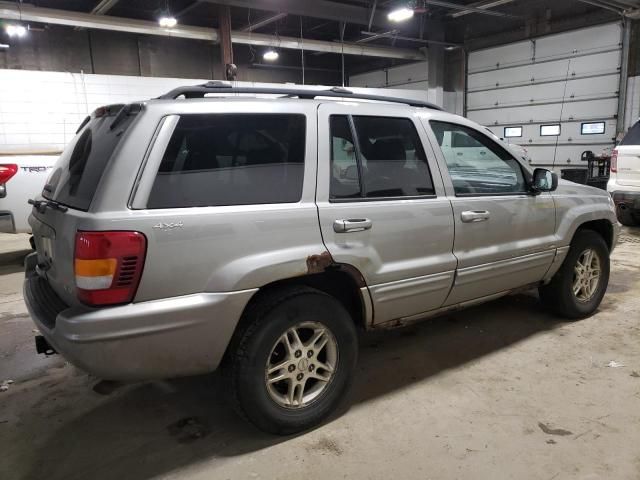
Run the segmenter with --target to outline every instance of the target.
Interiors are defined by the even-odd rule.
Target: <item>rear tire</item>
[[[250,306],[243,319],[243,328],[238,333],[229,353],[225,368],[233,407],[243,417],[260,429],[269,433],[284,435],[296,433],[317,425],[333,412],[349,387],[356,364],[358,351],[358,341],[354,322],[342,304],[333,297],[309,287],[294,287],[267,294]]]
[[[574,320],[584,318],[593,314],[599,306],[606,291],[608,284],[610,270],[609,251],[604,239],[596,232],[589,230],[579,230],[575,235],[566,258],[562,265],[549,284],[539,288],[540,297],[544,305],[554,313],[568,319]]]

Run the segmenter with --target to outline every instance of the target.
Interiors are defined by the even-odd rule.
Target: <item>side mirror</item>
[[[536,168],[533,173],[532,188],[533,193],[550,192],[556,190],[558,185],[558,178],[557,174],[549,170],[541,168]]]

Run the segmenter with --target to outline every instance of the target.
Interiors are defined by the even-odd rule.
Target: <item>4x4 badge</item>
[[[156,229],[169,230],[177,228],[181,228],[183,227],[183,223],[184,222],[180,221],[175,223],[171,222],[167,223],[163,222],[160,222],[152,227],[152,228]]]

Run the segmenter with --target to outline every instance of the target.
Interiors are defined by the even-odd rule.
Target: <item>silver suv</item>
[[[41,335],[35,339],[39,352],[63,354],[73,364],[101,378],[124,381],[200,374],[223,367],[232,401],[241,414],[263,430],[286,435],[318,424],[333,410],[351,382],[358,354],[358,330],[394,327],[493,299],[519,289],[538,288],[544,305],[569,319],[591,315],[603,299],[609,278],[609,255],[619,236],[613,202],[604,191],[560,180],[549,170],[530,171],[507,146],[490,137],[482,126],[423,102],[361,95],[342,89],[316,91],[237,88],[216,82],[178,89],[149,102],[101,107],[85,120],[54,169],[30,216],[37,251],[26,259],[25,299]]]

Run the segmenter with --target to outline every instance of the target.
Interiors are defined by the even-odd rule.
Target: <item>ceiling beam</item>
[[[480,9],[485,10],[511,3],[516,0],[485,0],[469,4],[468,6],[471,7]],[[453,18],[455,18],[474,13],[478,13],[468,9],[452,13],[449,15]]]
[[[624,10],[620,8],[614,7],[610,5],[606,4],[593,0],[577,0],[583,3],[584,3],[605,9],[616,13],[620,15],[624,15]]]
[[[91,11],[92,14],[103,15],[107,14],[109,10],[110,10],[117,4],[119,0],[101,0]]]
[[[200,4],[200,0],[195,0],[190,4],[185,7],[181,10],[177,12],[173,15],[177,18],[179,18],[190,12],[190,11],[194,9]]]
[[[424,0],[424,4],[430,5],[463,11],[468,11],[471,13],[477,13],[481,14],[494,16],[508,18],[514,18],[519,19],[523,17],[518,16],[490,10],[476,7],[473,7],[469,5],[464,5],[447,1],[435,0]]]
[[[205,2],[266,11],[277,13],[286,12],[291,15],[318,18],[339,22],[346,21],[351,24],[368,25],[370,20],[371,12],[370,8],[324,0],[303,1],[299,0],[201,0]],[[388,27],[389,23],[385,12],[381,12],[377,8],[371,20],[372,25],[383,27]]]
[[[241,31],[250,32],[263,27],[279,20],[287,16],[287,13],[277,13],[277,14],[264,17],[240,29]]]
[[[171,29],[162,28],[155,22],[77,12],[57,9],[45,8],[24,4],[19,8],[14,2],[0,1],[0,18],[10,20],[40,23],[150,35],[211,41],[215,42],[219,40],[218,29],[179,25]],[[231,31],[232,43],[289,49],[324,52],[328,53],[415,60],[424,60],[425,56],[419,49],[396,48],[325,41],[281,36],[277,39],[275,36],[251,32]]]

